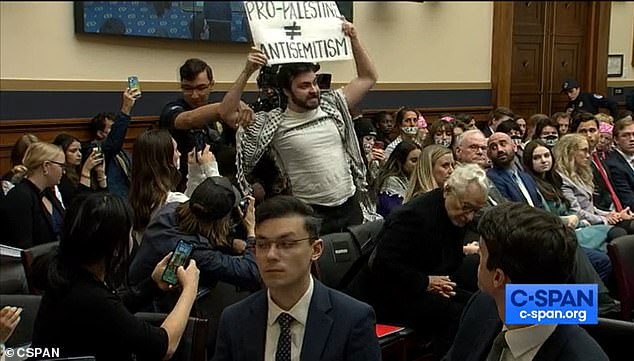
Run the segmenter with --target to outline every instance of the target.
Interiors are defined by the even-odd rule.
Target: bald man
[[[487,153],[493,164],[493,167],[487,171],[487,175],[505,198],[514,202],[526,203],[537,208],[543,208],[543,204],[537,190],[536,184],[532,177],[517,166],[514,161],[517,147],[508,134],[497,132],[492,134],[487,143],[488,148]]]

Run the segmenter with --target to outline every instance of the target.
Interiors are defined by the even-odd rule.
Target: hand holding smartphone
[[[169,284],[174,285],[178,284],[178,280],[176,274],[177,267],[184,266],[186,262],[190,256],[193,250],[193,245],[183,240],[179,240],[179,241],[175,248],[162,276],[162,280]]]
[[[138,90],[138,92],[136,96],[134,97],[137,99],[141,97],[141,90],[138,78],[137,76],[129,76],[128,79],[128,88]]]

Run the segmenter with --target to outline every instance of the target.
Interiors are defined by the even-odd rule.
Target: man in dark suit
[[[609,170],[615,191],[623,207],[629,207],[634,210],[634,123],[631,119],[625,118],[616,122],[613,132],[617,147],[609,156],[605,163]]]
[[[480,248],[480,262],[478,270],[478,284],[481,292],[475,294],[465,308],[461,324],[453,345],[443,360],[493,360],[522,359],[538,361],[553,360],[609,360],[600,346],[580,326],[567,324],[553,325],[546,324],[524,325],[503,324],[505,317],[505,290],[507,284],[564,284],[570,279],[576,247],[576,242],[573,231],[562,225],[559,218],[544,211],[521,203],[506,203],[490,209],[481,219],[478,228],[481,235]],[[507,345],[498,347],[499,340],[505,340]]]
[[[263,280],[268,289],[256,293],[244,300],[225,309],[221,316],[214,360],[241,360],[245,361],[260,360],[302,360],[380,360],[381,353],[375,330],[375,314],[370,306],[332,289],[313,279],[310,273],[311,263],[317,261],[322,252],[323,245],[318,235],[320,222],[314,215],[313,210],[299,199],[289,196],[277,196],[267,200],[256,208],[256,260]]]
[[[532,177],[517,166],[514,161],[515,160],[517,147],[508,134],[497,132],[492,134],[488,141],[488,155],[494,166],[487,171],[488,178],[492,181],[503,196],[510,201],[516,202],[527,203],[534,207],[543,208],[542,202],[537,192],[537,188],[535,182]]]

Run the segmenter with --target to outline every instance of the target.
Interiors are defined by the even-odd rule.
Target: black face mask
[[[516,136],[512,136],[511,138],[514,144],[519,145],[523,144],[522,143],[522,137],[520,136],[514,135]]]

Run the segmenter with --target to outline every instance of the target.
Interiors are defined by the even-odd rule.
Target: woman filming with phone
[[[132,214],[126,202],[120,197],[105,193],[79,194],[67,211],[58,252],[49,264],[46,288],[35,322],[31,348],[58,348],[61,357],[86,356],[95,356],[97,360],[167,360],[175,353],[185,328],[198,289],[199,271],[195,261],[177,268],[176,275],[181,291],[176,303],[159,328],[134,317],[133,313],[151,298],[172,287],[161,279],[171,254],[163,255],[146,279],[133,291],[118,293],[111,285],[110,279],[117,269],[126,264],[132,225]]]
[[[88,154],[82,162],[82,153],[80,141],[72,135],[61,133],[54,139],[53,144],[60,146],[64,152],[66,159],[65,169],[66,171],[60,182],[59,187],[63,203],[67,206],[71,204],[76,195],[83,192],[102,191],[107,191],[107,181],[103,155],[99,147],[88,149]]]

